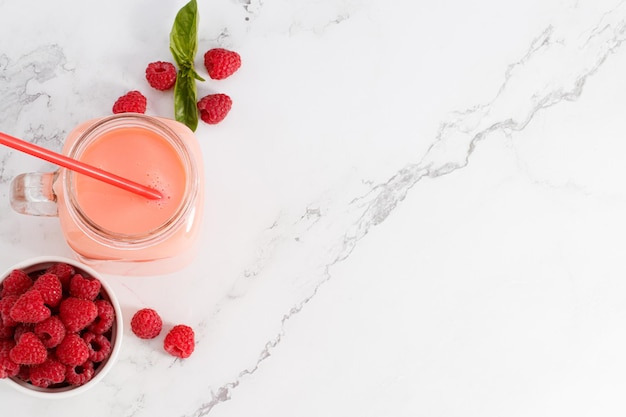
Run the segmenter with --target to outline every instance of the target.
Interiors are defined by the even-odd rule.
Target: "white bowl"
[[[0,380],[20,392],[43,399],[57,399],[66,398],[77,395],[90,389],[103,379],[113,366],[117,359],[121,347],[123,331],[123,323],[121,310],[118,300],[110,287],[100,274],[91,268],[72,259],[53,256],[42,256],[25,260],[10,267],[0,276],[0,283],[15,269],[20,269],[28,273],[45,270],[50,266],[57,263],[65,263],[74,267],[77,272],[83,272],[87,275],[98,279],[101,283],[101,293],[113,306],[115,313],[115,319],[111,332],[111,344],[112,350],[110,356],[98,366],[91,380],[80,386],[70,386],[55,388],[43,388],[35,386],[18,378],[5,378]]]

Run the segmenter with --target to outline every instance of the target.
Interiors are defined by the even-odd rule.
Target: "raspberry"
[[[0,299],[0,320],[4,326],[9,327],[13,327],[17,325],[17,322],[11,318],[10,313],[11,309],[19,297],[18,295],[9,295]]]
[[[33,284],[32,280],[24,271],[16,269],[11,272],[2,282],[2,291],[0,296],[4,297],[8,295],[20,295],[27,291]]]
[[[114,322],[115,316],[115,312],[113,307],[109,301],[103,299],[99,299],[94,302],[98,311],[96,319],[87,327],[87,330],[95,334],[103,334],[109,330],[112,326]]]
[[[135,313],[131,320],[131,329],[136,336],[143,339],[152,339],[159,335],[162,329],[162,320],[156,311],[148,308],[144,308]]]
[[[55,353],[58,360],[65,365],[76,366],[83,364],[89,357],[90,353],[89,345],[76,333],[68,333],[57,347]]]
[[[66,372],[65,374],[66,382],[72,385],[77,386],[84,384],[93,378],[94,374],[94,366],[92,362],[88,360],[84,363],[80,365],[76,366],[66,366]]]
[[[188,358],[193,353],[195,346],[194,332],[192,328],[186,325],[179,324],[173,327],[166,336],[164,342],[164,347],[165,351],[176,357],[183,358]]]
[[[22,336],[24,334],[30,332],[34,332],[34,325],[32,324],[20,323],[14,328],[14,332],[13,337],[16,343],[17,343]]]
[[[75,273],[74,267],[68,264],[64,263],[55,263],[44,272],[55,274],[60,281],[64,290],[69,290],[69,283],[71,278]]]
[[[61,321],[58,316],[51,316],[51,317],[39,323],[34,326],[34,332],[40,339],[46,348],[53,348],[60,344],[60,343],[64,338],[66,334],[66,330],[64,325]]]
[[[43,363],[47,358],[48,354],[47,350],[38,337],[33,332],[27,332],[22,335],[17,343],[9,352],[10,359],[14,362],[21,365],[35,365]]]
[[[28,323],[37,323],[42,321],[51,316],[51,312],[49,308],[45,306],[43,298],[40,292],[36,290],[30,290],[20,296],[11,309],[10,314],[11,318],[17,322]]]
[[[16,345],[12,340],[0,340],[0,379],[10,377],[16,376],[20,369],[20,365],[16,363],[10,358],[9,353],[11,349]]]
[[[29,377],[32,384],[39,387],[46,388],[51,385],[61,383],[65,381],[65,367],[66,366],[55,360],[49,359],[43,363],[32,367],[29,373]]]
[[[95,363],[102,362],[110,356],[112,349],[110,341],[103,335],[97,335],[90,332],[85,332],[82,337],[87,344],[89,348],[89,360]]]
[[[143,94],[138,91],[134,90],[129,92],[122,96],[117,99],[113,106],[112,111],[115,114],[129,112],[141,113],[145,113],[147,105],[147,100]]]
[[[235,52],[221,48],[215,48],[207,51],[204,55],[204,64],[208,72],[209,76],[213,79],[219,80],[227,78],[239,69],[241,65],[241,58],[239,54]]]
[[[94,278],[87,278],[80,274],[75,274],[72,278],[70,282],[69,292],[71,296],[75,296],[74,297],[93,301],[98,295],[100,293],[101,285],[100,281]]]
[[[232,100],[227,94],[211,94],[201,98],[197,104],[197,106],[200,113],[200,118],[205,122],[209,124],[216,124],[222,121],[228,114],[232,106]]]
[[[149,64],[146,69],[146,78],[150,86],[158,90],[164,91],[170,89],[175,85],[177,74],[176,66],[169,62],[158,61]]]
[[[51,307],[57,307],[62,297],[62,285],[57,275],[50,273],[45,273],[38,277],[32,288],[38,290],[41,294],[45,304]]]
[[[81,299],[73,297],[69,297],[61,301],[59,309],[59,316],[66,328],[67,332],[78,332],[86,327],[94,321],[98,314],[98,310],[93,301]]]

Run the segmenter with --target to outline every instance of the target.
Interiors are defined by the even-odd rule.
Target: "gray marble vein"
[[[0,80],[4,81],[0,85],[0,128],[5,129],[11,127],[9,123],[14,123],[26,106],[39,98],[43,93],[30,93],[27,86],[32,82],[42,83],[56,76],[57,72],[61,70],[66,61],[62,49],[57,45],[45,45],[19,57],[15,62],[5,55],[0,55]]]
[[[333,266],[349,257],[357,244],[373,227],[382,224],[414,187],[424,179],[436,180],[468,165],[473,154],[484,140],[521,131],[543,110],[561,103],[578,100],[588,79],[598,72],[609,57],[618,52],[626,37],[626,8],[623,2],[604,14],[590,29],[574,18],[562,24],[548,26],[532,41],[524,55],[505,69],[503,82],[490,102],[452,113],[450,117],[442,121],[436,136],[425,154],[416,162],[408,163],[387,180],[372,187],[366,194],[356,197],[346,206],[334,207],[321,204],[311,206],[296,223],[289,223],[280,218],[268,231],[269,236],[263,254],[245,273],[241,280],[255,279],[262,274],[265,262],[279,251],[281,246],[296,241],[300,243],[300,255],[305,258],[309,245],[325,244],[329,249],[322,259],[317,259],[316,275],[312,278],[301,270],[293,270],[293,275],[312,280],[305,295],[284,314],[278,334],[268,341],[259,353],[256,363],[242,370],[236,379],[212,390],[210,400],[186,416],[198,417],[207,415],[220,403],[230,399],[232,390],[238,387],[242,380],[256,372],[284,337],[287,323],[311,301],[322,286],[331,279]]]

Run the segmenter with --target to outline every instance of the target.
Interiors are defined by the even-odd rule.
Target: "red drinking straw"
[[[155,200],[162,198],[162,194],[156,190],[142,185],[133,181],[123,178],[111,173],[51,151],[33,144],[0,132],[0,143],[17,150],[47,161],[76,172],[80,173],[109,184],[150,199]]]

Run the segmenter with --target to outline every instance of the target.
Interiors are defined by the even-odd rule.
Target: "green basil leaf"
[[[197,4],[196,0],[192,0],[180,9],[176,16],[170,35],[170,49],[174,58],[180,69],[193,68],[193,64],[197,50],[197,35],[198,17]]]
[[[191,0],[178,11],[170,35],[170,49],[179,69],[174,90],[174,107],[175,119],[189,127],[193,131],[197,130],[198,118],[196,80],[205,81],[195,70],[194,63],[197,47],[197,41],[198,13],[196,0]]]
[[[196,130],[198,123],[197,94],[195,79],[193,72],[186,70],[179,70],[174,89],[174,107],[175,119],[189,127],[192,131]]]

